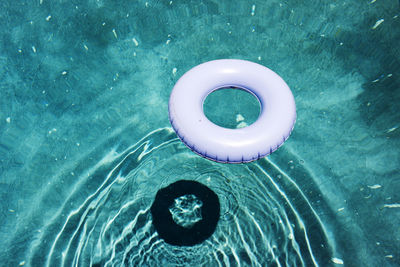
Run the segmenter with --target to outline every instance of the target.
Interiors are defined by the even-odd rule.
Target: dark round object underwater
[[[220,205],[218,197],[213,191],[206,186],[196,181],[185,180],[181,180],[171,184],[168,186],[159,190],[156,195],[154,202],[151,207],[151,212],[153,220],[153,224],[160,237],[167,243],[179,246],[192,246],[203,242],[213,234],[216,228],[220,214]],[[202,218],[198,221],[190,228],[186,228],[179,225],[174,221],[169,209],[174,203],[175,199],[186,195],[195,195],[202,203],[201,212]]]

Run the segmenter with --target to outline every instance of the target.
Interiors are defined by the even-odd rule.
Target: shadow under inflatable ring
[[[199,65],[186,72],[177,82],[172,91],[169,102],[169,118],[173,128],[183,143],[196,153],[210,160],[227,163],[239,163],[253,161],[270,154],[283,144],[289,136],[294,126],[296,118],[296,110],[294,98],[289,87],[281,77],[271,70],[259,64],[244,60],[228,59],[221,59],[207,62]],[[207,119],[203,111],[203,104],[206,97],[213,91],[227,87],[241,89],[253,94],[260,103],[261,111],[257,120],[252,124],[246,127],[238,129],[230,129],[218,126]]]
[[[206,186],[196,181],[185,180],[181,180],[159,190],[156,195],[154,202],[151,207],[151,212],[154,226],[160,237],[168,244],[180,246],[192,246],[203,242],[213,234],[216,228],[220,215],[220,205],[218,197],[213,191]],[[201,209],[202,213],[202,219],[194,224],[191,228],[185,228],[175,223],[169,210],[169,209],[174,203],[175,199],[185,195],[191,195],[189,194],[195,195],[203,204]]]

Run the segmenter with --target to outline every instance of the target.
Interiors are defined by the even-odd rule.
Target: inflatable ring
[[[199,65],[186,72],[177,82],[172,91],[169,102],[169,119],[174,130],[185,145],[198,154],[208,159],[219,162],[232,163],[240,163],[253,161],[268,155],[280,147],[289,136],[294,126],[296,118],[296,110],[294,98],[289,87],[280,76],[271,70],[261,65],[249,61],[229,59],[221,59],[207,62]],[[228,87],[242,89],[254,95],[260,103],[260,115],[254,123],[246,127],[238,129],[230,129],[218,126],[207,119],[203,111],[203,104],[206,97],[213,91]]]

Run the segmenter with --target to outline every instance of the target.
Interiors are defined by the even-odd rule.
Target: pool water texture
[[[397,0],[335,1],[244,1],[188,0],[154,1],[150,0],[124,1],[98,0],[82,1],[5,1],[0,2],[1,31],[0,76],[0,266],[400,266],[400,181],[399,177],[400,155],[400,6]],[[222,164],[205,159],[192,152],[179,139],[168,121],[168,99],[174,84],[189,69],[204,62],[224,58],[245,59],[264,65],[279,74],[290,87],[296,100],[297,121],[289,140],[268,157],[246,164]],[[155,229],[151,209],[158,191],[180,181],[195,181],[218,195],[219,215],[215,230],[202,242],[192,245],[176,245],[166,242]],[[195,191],[177,198],[166,210],[180,226],[188,231],[203,221],[208,211]],[[240,100],[240,107],[252,107],[252,101],[231,96],[212,101],[210,109],[215,119],[231,126],[244,127],[250,123],[246,120],[251,111],[232,108]]]

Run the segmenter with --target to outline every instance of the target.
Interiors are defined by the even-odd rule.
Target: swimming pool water
[[[398,1],[234,1],[117,1],[7,1],[0,2],[1,32],[0,75],[0,262],[5,266],[380,266],[398,266],[400,262],[400,193],[399,167],[400,123],[400,7]],[[297,122],[289,140],[269,157],[249,164],[229,165],[211,162],[192,153],[177,138],[168,121],[168,98],[174,84],[181,75],[197,64],[219,58],[236,58],[254,61],[274,70],[289,84],[296,99]],[[173,246],[163,241],[154,229],[150,209],[157,191],[178,180],[195,180],[207,186],[218,195],[221,206],[220,220],[213,235],[201,244],[194,246]],[[227,108],[233,98],[221,98],[221,108]],[[247,123],[243,112],[236,123]]]

